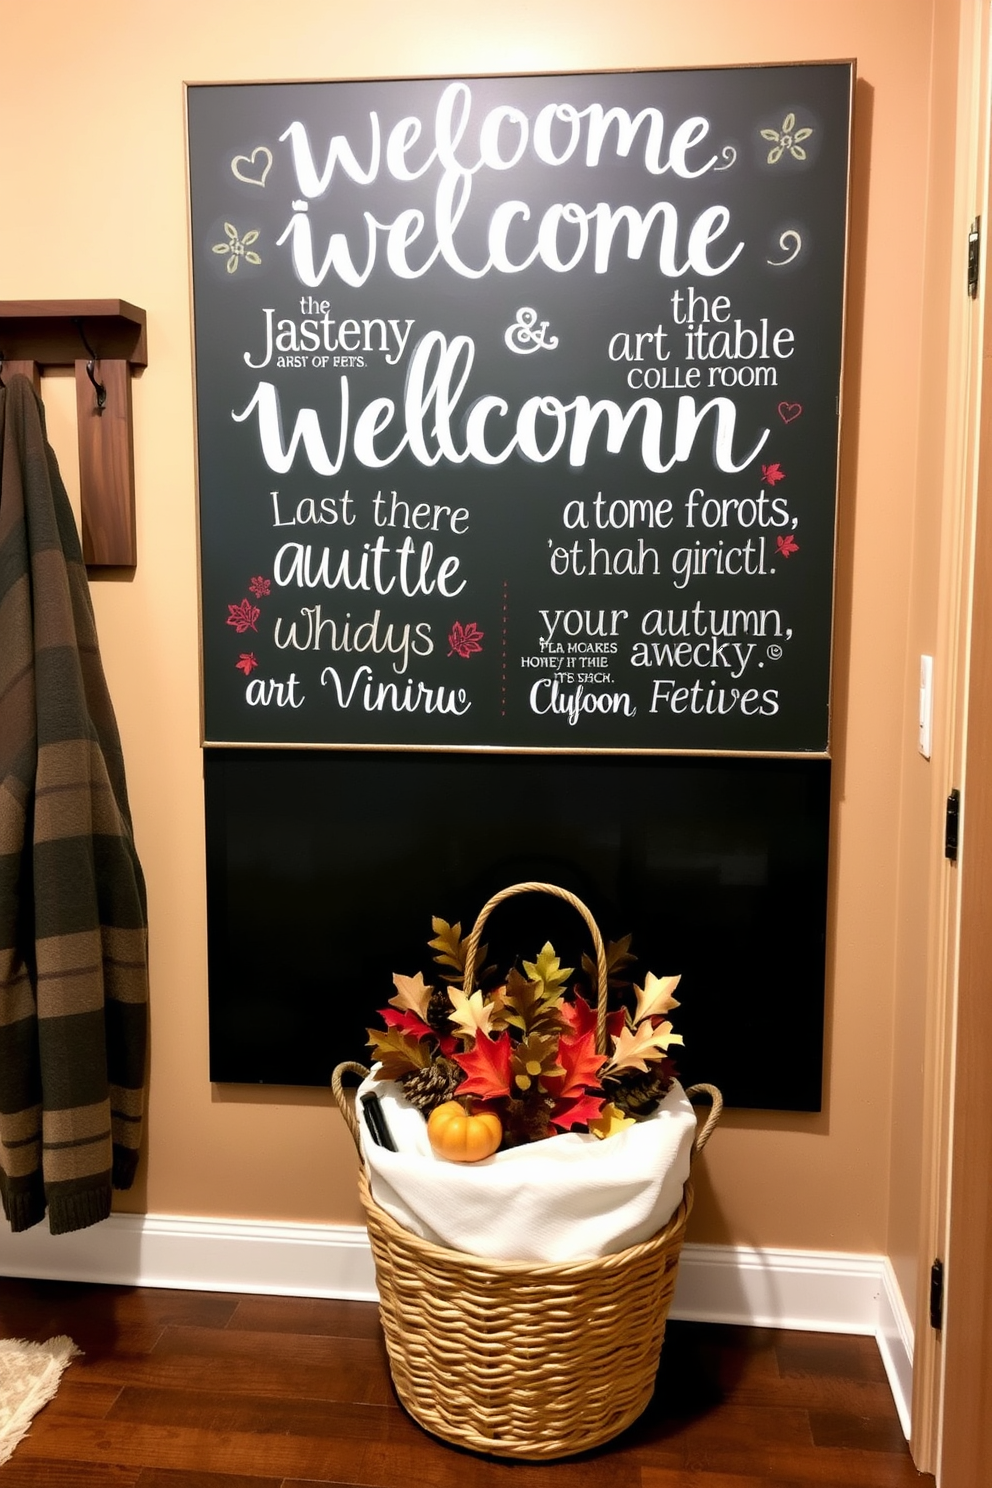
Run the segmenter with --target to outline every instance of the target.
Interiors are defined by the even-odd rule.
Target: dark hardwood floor
[[[608,1446],[568,1462],[533,1464],[479,1458],[436,1442],[408,1419],[392,1395],[375,1309],[371,1304],[108,1287],[0,1279],[0,1336],[38,1339],[67,1332],[85,1353],[68,1368],[56,1399],[37,1416],[29,1434],[0,1472],[0,1488],[314,1488],[327,1484],[385,1488],[700,1488],[932,1488],[933,1478],[916,1473],[908,1453],[873,1339],[670,1322],[654,1399],[638,1422]]]

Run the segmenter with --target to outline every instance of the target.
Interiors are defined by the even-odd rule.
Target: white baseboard
[[[365,1229],[358,1227],[116,1214],[98,1226],[55,1238],[40,1226],[17,1236],[0,1227],[0,1275],[153,1287],[376,1300],[374,1269]],[[913,1348],[912,1325],[889,1260],[885,1256],[691,1244],[684,1245],[671,1317],[685,1320],[875,1335],[904,1430],[909,1435]]]

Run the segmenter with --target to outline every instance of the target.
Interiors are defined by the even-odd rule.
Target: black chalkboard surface
[[[734,69],[434,80],[190,86],[188,108],[200,501],[204,740],[209,743],[629,751],[827,753],[838,428],[852,65],[831,63]]]
[[[434,914],[468,927],[491,895],[517,881],[551,881],[575,893],[589,906],[607,940],[631,933],[639,983],[646,972],[681,975],[676,1029],[686,1039],[677,1059],[683,1079],[714,1082],[730,1105],[817,1111],[821,1100],[830,760],[819,759],[560,756],[216,748],[205,752],[211,1080],[325,1086],[337,1061],[367,1058],[366,1030],[393,992],[394,971],[438,981],[427,944]],[[524,895],[501,906],[485,927],[490,960],[501,966],[536,953],[549,938],[567,966],[579,966],[589,933],[573,909],[545,895]]]

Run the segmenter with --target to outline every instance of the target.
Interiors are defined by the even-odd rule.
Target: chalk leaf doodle
[[[784,535],[780,535],[776,537],[776,544],[779,552],[783,558],[787,558],[793,553],[799,551],[799,546],[792,534]]]
[[[262,576],[254,576],[250,581],[248,588],[252,594],[259,598],[270,596],[271,590],[271,580]]]
[[[451,649],[447,653],[449,657],[456,653],[463,658],[467,658],[474,653],[481,652],[484,633],[478,629],[476,622],[470,622],[464,626],[455,621],[451,632],[447,638]]]
[[[250,156],[244,155],[235,156],[231,162],[231,170],[236,178],[246,183],[264,188],[267,177],[272,167],[273,159],[271,151],[265,145],[254,147]],[[265,162],[260,166],[256,163],[260,161]]]
[[[801,144],[814,133],[811,127],[796,128],[796,115],[791,112],[785,116],[780,130],[764,129],[760,131],[762,138],[772,143],[772,149],[768,151],[767,160],[768,165],[774,165],[787,153],[796,161],[804,161],[808,158],[806,153]]]
[[[781,468],[778,462],[762,465],[762,478],[766,485],[774,486],[778,482],[785,478],[785,473]]]
[[[259,230],[250,230],[241,237],[235,227],[230,222],[225,222],[224,229],[229,241],[212,245],[212,251],[216,254],[224,254],[229,255],[226,266],[228,274],[235,272],[241,259],[252,265],[260,265],[262,261],[258,253],[249,246],[258,240]]]
[[[258,632],[256,623],[261,613],[259,607],[253,606],[246,597],[239,605],[228,604],[229,614],[226,624],[235,628],[237,634],[242,634],[249,629]]]
[[[798,403],[780,402],[777,410],[783,422],[787,424],[793,421],[801,415],[802,411],[802,405]]]
[[[254,653],[241,653],[238,660],[235,664],[237,669],[241,670],[247,678],[251,673],[259,665]]]

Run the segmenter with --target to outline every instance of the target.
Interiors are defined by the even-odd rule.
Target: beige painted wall
[[[119,1207],[161,1213],[358,1222],[349,1139],[323,1093],[211,1087],[208,1081],[197,637],[195,508],[182,81],[589,69],[857,58],[858,82],[839,547],[835,701],[836,787],[831,897],[825,1112],[817,1116],[732,1112],[707,1152],[692,1235],[697,1240],[878,1252],[888,1245],[894,1072],[902,1112],[907,1085],[902,1064],[919,1059],[923,990],[917,975],[907,1004],[898,942],[927,887],[899,865],[906,771],[919,772],[911,720],[911,649],[932,619],[937,552],[913,545],[921,513],[940,493],[921,490],[915,425],[921,401],[932,15],[940,0],[845,0],[809,7],[743,0],[687,6],[680,0],[500,0],[500,4],[372,0],[359,8],[334,0],[241,0],[235,8],[175,0],[166,6],[107,0],[94,7],[54,0],[34,6],[3,5],[0,86],[7,137],[0,161],[0,295],[6,298],[123,297],[148,309],[150,366],[135,384],[139,564],[133,581],[93,584],[104,658],[124,740],[138,843],[149,884],[152,940],[153,1018],[148,1147],[138,1186]],[[900,1149],[895,1189],[900,1248],[917,1223],[918,1127]],[[741,1046],[760,1059],[761,1005],[741,1010]],[[58,438],[65,388],[50,389]],[[929,795],[909,789],[917,821]]]

